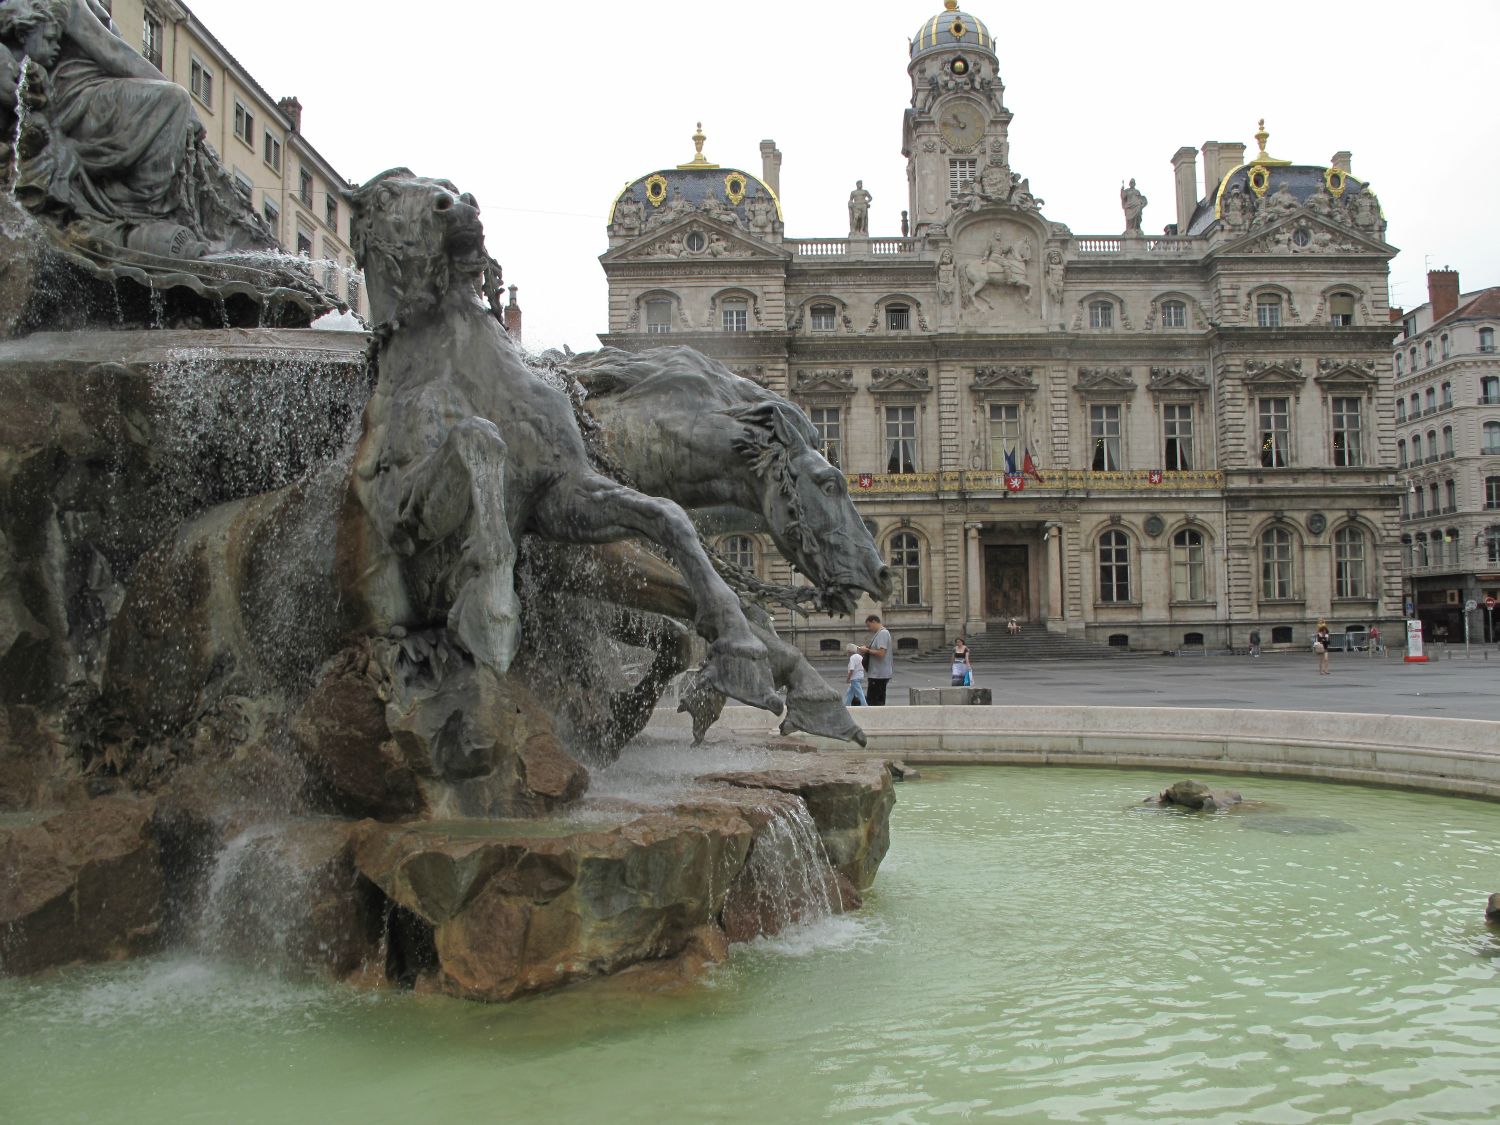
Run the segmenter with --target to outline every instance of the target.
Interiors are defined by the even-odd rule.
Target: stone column
[[[982,525],[972,524],[966,526],[965,577],[966,595],[966,617],[964,626],[966,635],[973,636],[984,633],[987,627],[982,602],[982,554],[980,546],[980,534]]]
[[[1050,628],[1063,629],[1063,577],[1061,573],[1061,545],[1062,527],[1059,523],[1049,522],[1044,525],[1046,569],[1045,573],[1047,609],[1047,622]]]

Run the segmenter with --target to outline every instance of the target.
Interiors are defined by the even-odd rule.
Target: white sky
[[[847,195],[858,177],[873,194],[871,234],[896,235],[907,196],[900,124],[910,96],[907,41],[942,0],[871,0],[839,4],[765,0],[729,5],[651,0],[554,3],[472,0],[187,0],[195,12],[275,98],[296,94],[304,104],[303,133],[356,184],[391,165],[452,179],[481,201],[490,251],[520,290],[528,347],[593,348],[606,324],[606,286],[596,257],[606,248],[606,210],[625,181],[691,158],[694,122],[703,120],[710,160],[760,174],[759,140],[774,137],[783,153],[782,198],[790,237],[844,235]],[[1392,268],[1392,302],[1409,308],[1426,301],[1425,270],[1448,265],[1460,270],[1464,291],[1500,283],[1500,113],[1494,91],[1500,11],[1496,0],[1445,0],[1427,9],[1389,0],[1337,5],[1021,4],[999,0],[964,2],[995,34],[1011,123],[1011,162],[1045,201],[1044,213],[1080,234],[1120,232],[1119,181],[1132,176],[1150,200],[1143,226],[1150,233],[1175,220],[1171,156],[1181,145],[1251,140],[1257,118],[1266,117],[1272,156],[1324,164],[1337,149],[1353,150],[1353,173],[1378,192],[1400,253]]]

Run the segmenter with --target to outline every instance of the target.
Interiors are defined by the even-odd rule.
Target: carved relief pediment
[[[924,367],[913,367],[909,368],[873,368],[872,373],[872,380],[869,388],[872,394],[927,393],[932,389],[928,369]]]
[[[847,397],[855,393],[853,368],[840,369],[797,369],[792,385],[792,392],[796,395],[809,395],[813,394],[836,395]]]
[[[1379,384],[1375,360],[1322,357],[1318,361],[1318,374],[1313,381],[1326,388],[1355,390],[1361,393],[1368,393]]]
[[[1150,374],[1150,378],[1147,388],[1150,393],[1160,396],[1187,395],[1197,396],[1210,390],[1205,367],[1152,367]]]
[[[697,261],[707,264],[727,259],[762,258],[789,258],[792,254],[783,248],[764,243],[738,229],[732,224],[694,213],[679,218],[608,252],[604,257],[605,262],[653,260]]]
[[[975,368],[975,377],[971,385],[971,390],[986,392],[1013,392],[1028,395],[1037,389],[1037,384],[1033,376],[1034,368],[1029,366],[983,366]]]
[[[1112,397],[1127,397],[1135,392],[1138,386],[1133,379],[1131,367],[1079,368],[1075,391],[1085,397],[1105,398]]]
[[[1274,222],[1264,229],[1256,230],[1226,246],[1222,253],[1308,254],[1329,253],[1387,253],[1387,247],[1380,241],[1319,217],[1304,209]]]
[[[1300,389],[1304,384],[1306,378],[1302,371],[1302,362],[1300,358],[1270,360],[1247,360],[1244,366],[1243,381],[1249,386],[1264,388],[1281,388]]]

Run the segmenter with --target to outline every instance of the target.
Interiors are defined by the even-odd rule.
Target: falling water
[[[731,938],[739,940],[780,933],[790,927],[811,925],[831,917],[842,909],[836,879],[818,830],[801,798],[788,795],[760,806],[767,820],[758,830],[744,869],[737,879],[724,913]]]
[[[9,186],[9,193],[12,199],[16,198],[21,165],[21,142],[29,114],[27,101],[30,79],[30,56],[22,55],[19,61],[19,69],[16,87],[16,115],[17,119],[12,142],[11,176]]]

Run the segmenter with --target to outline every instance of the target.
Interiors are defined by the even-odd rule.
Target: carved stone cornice
[[[1033,376],[1034,366],[980,366],[975,368],[975,377],[971,385],[971,391],[993,396],[999,394],[1029,395],[1036,391],[1038,386]]]
[[[1196,397],[1210,390],[1206,367],[1151,367],[1147,388],[1150,393],[1159,397],[1186,396]]]
[[[1128,398],[1139,388],[1132,376],[1132,368],[1122,366],[1117,367],[1085,367],[1079,369],[1077,382],[1074,388],[1077,393],[1086,398]]]
[[[928,367],[916,367],[890,368],[878,367],[871,370],[872,380],[869,388],[871,393],[877,395],[904,394],[928,394],[932,389]]]
[[[855,390],[853,368],[831,369],[798,369],[796,372],[791,389],[794,395],[808,395],[812,394],[835,395],[846,397],[852,396]]]
[[[1248,389],[1261,389],[1290,391],[1299,394],[1306,381],[1306,377],[1302,371],[1302,361],[1298,356],[1268,360],[1249,359],[1244,363],[1243,381]]]
[[[1313,381],[1327,389],[1337,389],[1357,391],[1362,394],[1370,394],[1379,382],[1375,361],[1371,359],[1320,357],[1317,361],[1318,374]]]

